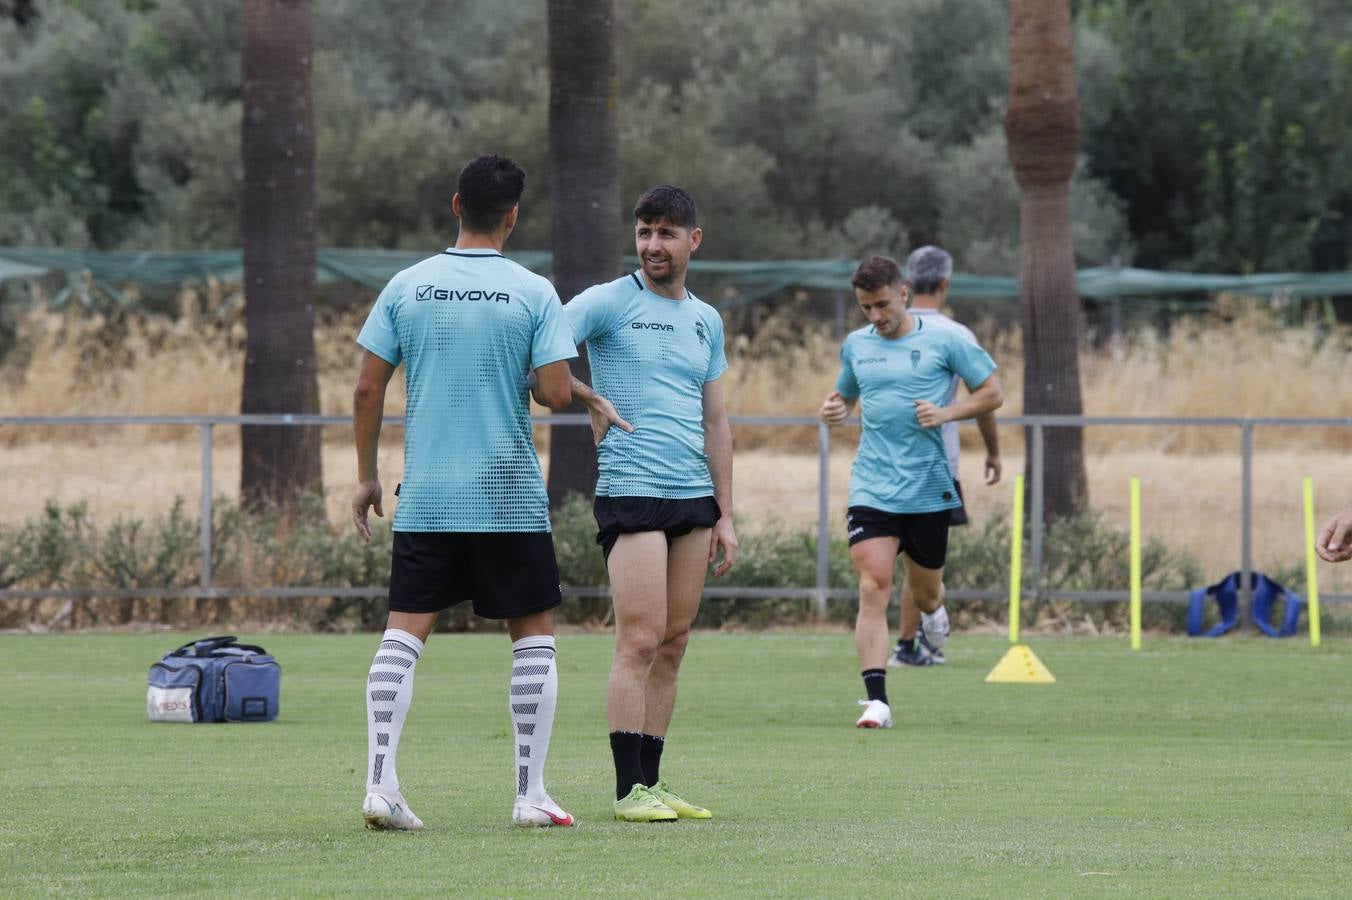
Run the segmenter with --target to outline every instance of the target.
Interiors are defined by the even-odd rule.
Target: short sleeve
[[[583,343],[607,332],[611,328],[614,311],[602,284],[583,291],[563,306],[564,317],[569,328],[575,345]]]
[[[724,325],[721,317],[716,312],[709,317],[712,321],[710,332],[711,350],[709,362],[704,382],[711,382],[719,378],[728,368],[725,347]]]
[[[406,280],[401,273],[391,280],[380,293],[359,334],[356,343],[393,366],[398,366],[402,359],[395,319],[395,309]]]
[[[948,341],[948,350],[949,364],[952,371],[962,379],[969,389],[974,389],[987,380],[997,367],[995,362],[983,348],[974,341],[968,341],[959,334],[953,333],[955,339]]]
[[[565,318],[562,305],[552,287],[544,291],[536,321],[536,327],[532,343],[531,368],[536,369],[551,363],[577,357],[577,345],[572,336],[571,330]]]
[[[850,399],[857,398],[861,392],[851,361],[849,350],[849,342],[848,337],[840,349],[841,370],[836,383],[836,390],[845,398]]]

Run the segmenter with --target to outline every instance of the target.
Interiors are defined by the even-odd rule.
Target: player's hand
[[[1349,505],[1328,521],[1321,530],[1316,540],[1315,549],[1320,558],[1328,562],[1341,562],[1352,558],[1352,505]]]
[[[378,480],[360,481],[354,491],[351,502],[352,517],[355,525],[365,542],[370,543],[371,531],[368,519],[368,508],[373,506],[376,516],[383,517],[382,496],[382,487]]]
[[[724,514],[718,521],[712,529],[710,539],[709,561],[711,565],[715,563],[719,547],[722,546],[723,558],[717,564],[714,570],[714,577],[720,577],[730,569],[736,560],[739,546],[735,533],[732,517]]]
[[[598,394],[587,403],[595,445],[599,446],[611,426],[616,426],[627,432],[631,433],[635,430],[632,425],[619,416],[613,404],[605,397]]]
[[[849,413],[849,409],[839,391],[832,391],[824,400],[819,410],[819,417],[830,426],[839,426],[846,423]]]
[[[993,454],[986,457],[984,469],[985,473],[985,483],[988,485],[994,485],[1000,481],[1002,473],[1002,462],[1001,457],[997,454]]]
[[[921,426],[926,428],[937,427],[948,421],[946,409],[935,405],[925,400],[914,400],[917,420]]]

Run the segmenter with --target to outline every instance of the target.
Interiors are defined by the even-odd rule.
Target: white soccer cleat
[[[891,728],[893,724],[889,705],[880,700],[860,700],[859,705],[866,707],[863,713],[856,722],[856,728]]]
[[[950,625],[948,616],[945,606],[940,606],[934,613],[922,613],[921,620],[921,629],[924,639],[935,653],[942,650],[948,639],[950,631]]]
[[[367,794],[363,806],[363,818],[367,829],[386,830],[400,830],[417,831],[423,828],[424,824],[410,809],[401,794],[392,797],[382,794],[372,792]]]
[[[512,821],[514,825],[522,827],[550,827],[554,826],[567,827],[576,824],[573,816],[564,810],[547,795],[540,800],[531,800],[521,796],[517,796],[512,813]]]

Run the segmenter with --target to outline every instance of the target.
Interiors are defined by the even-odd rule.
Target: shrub
[[[199,522],[186,513],[183,499],[176,499],[168,513],[147,521],[121,516],[102,529],[81,503],[63,507],[49,500],[40,516],[14,527],[0,525],[0,588],[69,589],[175,588],[196,584],[201,575],[198,554]],[[216,501],[213,517],[213,585],[245,589],[292,586],[336,588],[386,586],[393,535],[388,519],[373,519],[369,545],[350,526],[336,527],[327,520],[322,496],[309,496],[290,509],[272,506],[250,511],[230,501]],[[385,621],[384,596],[352,598],[321,595],[306,600],[247,597],[177,602],[157,598],[113,601],[84,600],[67,603],[55,620],[74,625],[155,621],[183,626],[261,620],[317,630],[376,629]],[[1129,533],[1093,512],[1049,527],[1044,542],[1043,591],[1125,589],[1129,583]],[[711,585],[766,588],[806,588],[816,582],[816,529],[771,521],[756,529],[739,521],[740,555],[731,572]],[[949,589],[1007,588],[1010,522],[1001,510],[979,524],[951,531],[946,578]],[[608,580],[587,501],[572,497],[554,515],[554,542],[564,586],[606,586]],[[701,627],[749,627],[812,622],[811,600],[771,595],[763,598],[704,600],[695,625]],[[1033,572],[1024,571],[1024,622],[1031,626],[1124,629],[1128,617],[1127,602],[1101,603],[1037,598]],[[1144,590],[1187,590],[1205,583],[1198,563],[1151,538],[1141,550]],[[609,596],[569,598],[559,613],[561,622],[599,626],[612,618]],[[1005,620],[1007,600],[949,601],[959,626]],[[832,536],[828,546],[828,587],[850,589],[856,585],[846,540]],[[32,624],[49,619],[54,606],[40,601],[14,601],[1,606],[0,625]],[[1151,604],[1144,606],[1144,626],[1182,632],[1187,614],[1184,603]],[[479,621],[466,604],[441,617],[441,630],[499,630],[502,624]],[[858,602],[852,597],[830,603],[828,619],[845,624],[854,620]],[[1278,579],[1298,589],[1303,569],[1296,564],[1273,572]],[[1337,630],[1342,620],[1328,617],[1325,630]]]

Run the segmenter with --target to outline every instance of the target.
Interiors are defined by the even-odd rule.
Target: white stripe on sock
[[[365,691],[368,728],[368,746],[367,791],[393,795],[400,791],[395,762],[400,735],[410,706],[416,663],[424,649],[423,642],[413,635],[399,629],[390,628],[385,631],[370,668]]]
[[[533,801],[545,798],[543,771],[548,752],[557,697],[557,669],[555,663],[555,641],[553,635],[530,635],[513,643],[513,670],[509,687],[509,708],[515,731],[517,794]]]

